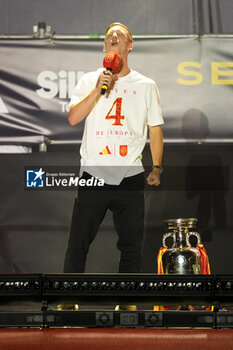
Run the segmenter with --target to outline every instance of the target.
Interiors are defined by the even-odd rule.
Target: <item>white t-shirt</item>
[[[86,119],[81,148],[80,150],[81,158],[81,169],[96,177],[103,179],[108,184],[118,185],[124,177],[132,176],[144,171],[141,160],[141,154],[144,148],[147,137],[147,125],[154,126],[163,124],[163,120],[159,100],[159,93],[155,82],[133,70],[129,74],[120,78],[115,82],[114,86],[109,95],[102,95]],[[93,90],[96,85],[99,75],[103,69],[101,68],[94,72],[84,74],[75,88],[70,102],[70,106],[76,104],[84,98]]]

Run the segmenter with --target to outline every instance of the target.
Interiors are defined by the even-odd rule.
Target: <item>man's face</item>
[[[131,42],[129,37],[128,34],[127,29],[126,29],[121,26],[118,25],[111,27],[107,33],[105,39],[104,51],[108,52],[111,51],[115,51],[119,53],[122,58],[123,58],[131,51],[133,47],[133,43]]]

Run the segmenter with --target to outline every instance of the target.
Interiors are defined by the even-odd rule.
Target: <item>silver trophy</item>
[[[201,274],[201,264],[200,253],[198,249],[194,247],[192,247],[189,240],[190,236],[195,236],[197,239],[197,244],[201,244],[201,239],[199,233],[190,230],[196,229],[197,219],[195,218],[180,218],[178,219],[169,219],[164,221],[166,225],[169,232],[163,235],[163,246],[166,247],[166,241],[168,237],[172,237],[173,241],[172,247],[167,249],[162,256],[162,265],[164,274]]]

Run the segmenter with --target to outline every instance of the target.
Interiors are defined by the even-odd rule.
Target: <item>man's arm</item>
[[[78,103],[74,105],[71,106],[68,116],[68,120],[71,126],[72,125],[73,126],[79,123],[85,118],[87,117],[95,105],[99,100],[101,96],[101,89],[103,84],[107,84],[107,86],[111,86],[113,75],[109,70],[106,75],[106,73],[100,73],[100,75],[96,85],[94,89],[82,100]]]
[[[161,166],[162,162],[163,150],[163,134],[161,125],[157,125],[159,126],[149,126],[150,144],[150,148],[152,157],[153,165]],[[158,168],[153,168],[148,177],[147,176],[147,181],[149,185],[159,186],[160,182],[160,169]]]

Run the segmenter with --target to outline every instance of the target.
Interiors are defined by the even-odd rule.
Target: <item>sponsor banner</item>
[[[157,82],[160,92],[162,110],[165,122],[164,129],[165,142],[232,142],[233,119],[231,113],[233,106],[232,92],[233,84],[233,47],[231,38],[212,38],[204,37],[201,41],[194,37],[189,38],[146,40],[135,40],[134,49],[129,58],[130,67],[151,78]],[[0,143],[30,143],[43,137],[50,142],[57,141],[64,143],[82,141],[83,123],[73,127],[67,123],[67,110],[70,97],[75,86],[84,73],[95,70],[102,65],[104,55],[103,50],[103,42],[98,40],[67,41],[63,40],[52,42],[45,40],[1,40],[0,59],[1,63],[0,118],[1,131],[0,138]],[[122,155],[128,151],[123,146]]]

